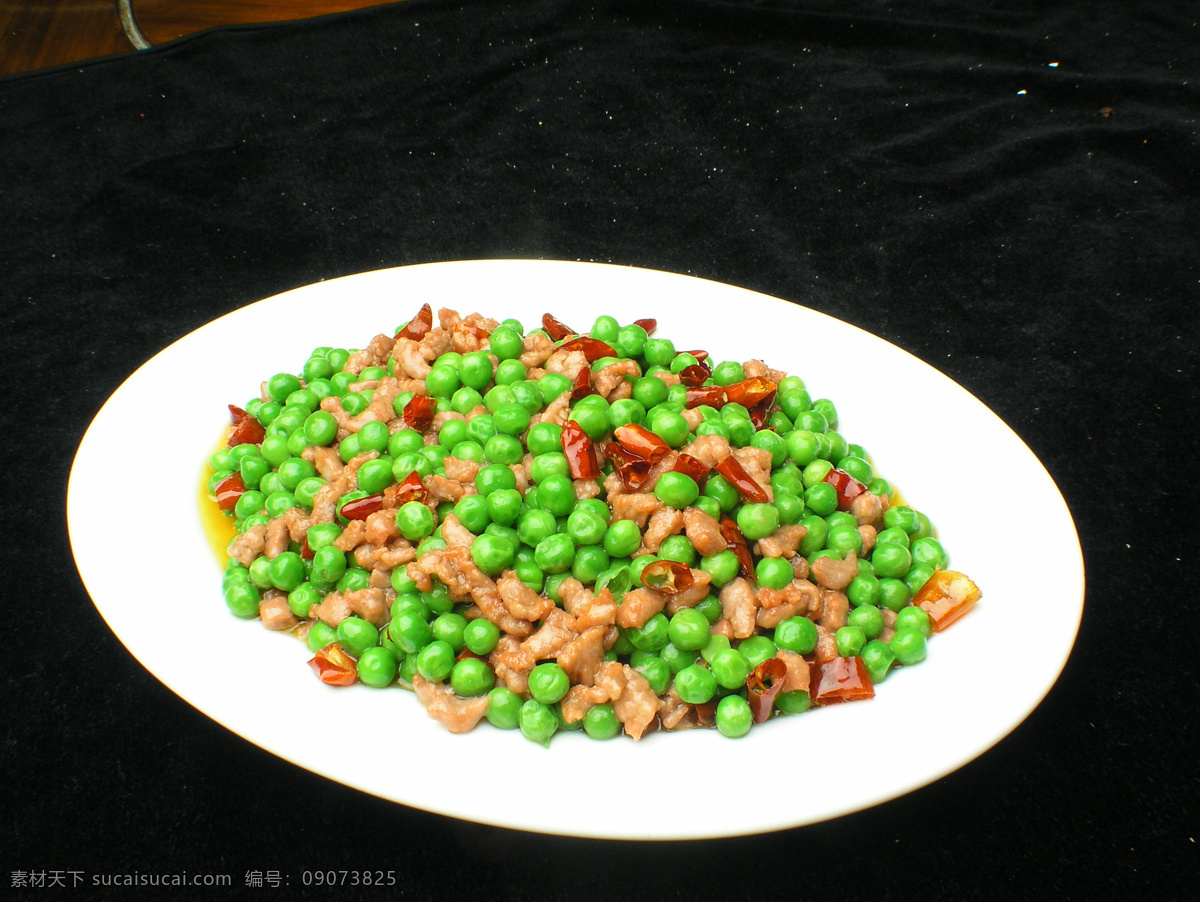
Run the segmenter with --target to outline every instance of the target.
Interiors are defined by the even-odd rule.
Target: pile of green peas
[[[693,608],[655,615],[639,629],[624,629],[608,656],[640,671],[659,697],[672,687],[687,704],[715,702],[715,726],[727,736],[744,736],[752,722],[745,683],[754,668],[783,649],[807,656],[818,642],[814,623],[798,616],[736,643],[709,631],[722,614],[716,593],[739,575],[739,561],[732,549],[701,557],[683,533],[665,538],[656,554],[634,557],[643,539],[635,522],[615,519],[604,497],[577,500],[559,425],[530,419],[573,385],[566,376],[547,372],[532,380],[522,361],[525,330],[511,318],[490,333],[488,352],[445,353],[434,362],[425,384],[439,411],[486,412],[442,423],[432,444],[418,431],[371,421],[337,444],[337,422],[319,403],[332,395],[352,417],[368,408],[374,391],[360,386],[394,375],[394,363],[348,372],[349,349],[315,348],[298,374],[280,373],[267,380],[265,398],[253,398],[244,408],[264,429],[263,441],[218,450],[211,457],[210,495],[235,472],[245,487],[229,514],[240,533],[297,507],[308,513],[324,480],[302,455],[307,446],[334,446],[345,463],[367,451],[378,455],[358,468],[356,487],[339,501],[337,521],[312,525],[305,538],[310,558],[296,544],[273,559],[258,557],[246,568],[231,558],[224,573],[224,599],[236,616],[254,618],[265,590],[285,591],[290,611],[303,621],[329,591],[348,592],[369,586],[370,571],[333,544],[347,524],[340,508],[411,477],[443,474],[446,456],[478,462],[474,493],[436,508],[412,500],[396,509],[397,529],[423,553],[445,546],[439,524],[452,512],[473,535],[472,560],[489,577],[512,570],[525,585],[561,604],[557,587],[569,576],[598,591],[607,586],[617,600],[641,583],[642,570],[655,560],[677,561],[710,573],[713,593]],[[813,399],[800,377],[784,376],[761,429],[740,403],[698,408],[701,420],[693,429],[684,417],[687,387],[667,384],[656,373],[679,373],[700,360],[636,325],[600,315],[589,334],[617,352],[592,363],[593,372],[622,359],[637,363],[629,398],[610,403],[594,393],[572,403],[569,416],[599,447],[620,426],[638,423],[678,450],[700,435],[722,435],[733,447],[752,446],[771,453],[771,503],[745,503],[734,485],[714,471],[702,485],[685,473],[664,473],[652,491],[663,504],[679,510],[693,505],[716,518],[732,518],[750,545],[785,525],[802,524],[807,530],[797,552],[807,558],[858,556],[858,572],[845,591],[851,606],[847,623],[834,634],[840,656],[861,658],[873,683],[883,680],[893,666],[923,661],[932,630],[928,615],[909,601],[948,559],[927,516],[896,500],[891,484],[876,474],[867,451],[840,435],[836,407],[826,398]],[[581,730],[595,739],[612,738],[623,729],[610,704],[595,705],[580,722],[567,723],[558,705],[571,687],[566,673],[553,661],[540,662],[530,672],[528,698],[500,685],[485,659],[500,639],[500,628],[486,619],[471,619],[440,583],[422,592],[402,567],[392,571],[390,620],[382,629],[355,615],[333,627],[312,617],[305,640],[314,654],[335,642],[355,660],[356,679],[373,688],[410,683],[415,675],[450,686],[461,698],[488,696],[487,721],[544,744],[559,730]],[[872,550],[865,556],[855,516],[838,508],[838,492],[825,478],[835,467],[891,501]],[[760,558],[753,567],[758,586],[782,589],[794,579],[792,564],[785,558]],[[746,378],[742,363],[723,361],[712,366],[707,385],[730,386]],[[810,708],[808,691],[780,693],[776,712],[794,715]],[[511,467],[532,454],[531,486],[522,494]],[[883,642],[884,608],[895,613],[894,634]],[[398,418],[413,395],[402,392],[392,404]]]

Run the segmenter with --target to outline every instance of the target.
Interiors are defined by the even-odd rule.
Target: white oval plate
[[[976,758],[1015,728],[1046,695],[1065,665],[1081,619],[1084,590],[1082,557],[1072,518],[1054,483],[1029,448],[981,402],[930,366],[877,337],[810,309],[728,285],[658,271],[571,262],[501,260],[427,264],[366,273],[303,287],[241,308],[180,339],[139,368],[103,406],[80,444],[68,488],[69,533],[77,566],[98,610],[119,639],[148,670],[186,701],[247,740],[311,771],[389,800],[454,817],[530,831],[598,838],[667,840],[740,835],[800,826],[860,810],[928,784]],[[233,618],[222,601],[221,573],[197,518],[197,487],[203,465],[226,419],[225,406],[255,397],[261,380],[278,371],[296,372],[316,345],[356,347],[405,321],[424,303],[537,325],[545,311],[584,331],[601,312],[625,322],[652,316],[679,348],[707,348],[716,360],[758,358],[805,379],[813,395],[835,401],[843,435],[869,449],[880,473],[902,489],[907,501],[931,517],[956,569],[971,575],[985,595],[971,614],[932,640],[926,662],[891,674],[872,701],[835,706],[770,722],[737,741],[707,730],[596,742],[579,733],[559,734],[547,749],[485,723],[469,735],[452,735],[428,718],[412,694],[399,689],[331,688],[314,679],[303,642]],[[128,472],[128,430],[151,412],[170,424],[174,454],[138,455],[139,477],[157,495],[157,516],[149,529],[144,511],[110,503],[112,475]],[[1013,566],[1006,519],[987,517],[988,499],[967,488],[985,484],[1021,486],[1025,543],[1040,550]],[[647,818],[637,813],[646,782],[706,788],[666,807],[671,817]],[[886,765],[846,768],[843,778],[830,778],[829,758],[850,763],[884,742]],[[895,398],[921,399],[924,417]],[[1020,636],[1020,661],[1013,660],[1013,641]]]

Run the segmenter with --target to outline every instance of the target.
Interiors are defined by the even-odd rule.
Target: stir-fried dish
[[[229,441],[210,458],[209,496],[236,525],[224,577],[224,599],[234,614],[304,637],[316,677],[330,686],[410,687],[429,714],[453,732],[468,732],[482,720],[545,744],[559,730],[581,730],[598,739],[711,726],[733,738],[770,719],[829,704],[870,698],[892,668],[922,662],[929,638],[967,612],[981,595],[969,578],[948,568],[948,558],[926,515],[901,502],[863,449],[841,436],[833,402],[811,397],[803,380],[755,360],[715,362],[706,349],[680,351],[647,319],[624,325],[601,315],[588,333],[577,333],[547,313],[538,329],[484,317],[424,306],[406,325],[358,350],[317,347],[297,374],[274,374],[245,407],[232,406]]]

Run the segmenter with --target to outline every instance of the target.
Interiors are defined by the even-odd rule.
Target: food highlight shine
[[[538,329],[445,309],[424,305],[410,322],[358,350],[317,347],[297,374],[276,373],[244,408],[232,405],[228,441],[210,456],[207,501],[234,525],[222,586],[233,614],[304,638],[316,676],[330,686],[410,687],[431,716],[453,732],[468,732],[483,720],[546,745],[557,731],[581,729],[596,740],[708,726],[734,738],[771,719],[838,702],[869,699],[891,670],[923,661],[929,638],[968,612],[982,594],[969,578],[953,570],[927,516],[905,504],[873,467],[866,450],[841,436],[833,402],[811,397],[803,381],[756,360],[713,362],[707,350],[678,351],[649,318],[625,325],[606,315],[580,334],[546,313]]]

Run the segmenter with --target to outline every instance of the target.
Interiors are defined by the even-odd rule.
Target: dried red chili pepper
[[[635,424],[627,424],[616,428],[613,435],[622,448],[634,455],[652,464],[659,462],[670,453],[670,446],[661,437],[642,426]]]
[[[307,539],[307,535],[304,535],[300,543],[300,555],[303,560],[311,560],[315,557],[315,553],[310,546]]]
[[[844,471],[835,468],[830,470],[823,481],[834,486],[837,492],[839,510],[844,511],[848,510],[853,500],[867,490],[863,484]]]
[[[782,689],[787,671],[786,665],[778,657],[773,657],[760,663],[751,673],[747,680],[747,697],[755,722],[761,724],[771,716],[775,700]]]
[[[357,680],[357,670],[355,662],[344,650],[339,643],[333,642],[320,650],[307,662],[323,683],[335,686],[350,686]]]
[[[682,562],[667,560],[657,560],[646,566],[641,573],[641,581],[646,587],[667,595],[676,595],[691,587],[694,583],[694,578],[689,567]]]
[[[731,454],[713,468],[734,486],[745,501],[752,503],[765,503],[770,500],[766,492],[745,470],[737,459]]]
[[[836,656],[822,663],[814,663],[811,668],[810,688],[812,704],[821,705],[874,698],[874,689],[865,665],[860,657],[850,657]]]
[[[657,323],[656,319],[652,318],[647,318],[643,319],[638,319],[634,321],[634,325],[638,325],[646,331],[648,335],[653,333],[656,329]]]
[[[568,420],[561,433],[561,445],[569,466],[570,473],[573,479],[588,478],[596,478],[602,475],[595,447],[590,437],[580,424],[573,420]]]
[[[689,409],[701,406],[708,406],[718,409],[722,407],[726,402],[725,388],[720,386],[700,386],[687,388],[685,406]]]
[[[414,395],[412,399],[406,404],[403,410],[403,418],[410,428],[418,432],[424,432],[432,423],[436,410],[436,399],[429,395]]]
[[[403,338],[418,341],[432,328],[433,319],[431,306],[426,302],[406,326],[396,333],[396,339]]]
[[[631,491],[635,491],[641,488],[649,478],[651,464],[645,459],[633,454],[624,448],[617,442],[608,442],[603,449],[605,456],[614,466],[624,486]]]
[[[714,699],[704,703],[696,704],[694,707],[698,722],[702,726],[713,726],[715,723],[715,712],[718,701]]]
[[[548,313],[543,315],[542,322],[543,328],[549,337],[554,341],[559,341],[571,335],[576,335],[577,333]]]
[[[383,508],[384,495],[379,493],[355,499],[345,502],[339,510],[340,515],[348,520],[364,520],[370,515]]]
[[[593,364],[598,360],[605,357],[618,357],[616,350],[603,341],[587,336],[580,336],[563,343],[559,349],[568,351],[577,350],[583,353],[589,364]]]
[[[214,493],[219,509],[223,511],[233,510],[236,505],[237,501],[246,490],[243,480],[239,472],[233,472],[217,483],[214,489]]]
[[[776,394],[773,392],[757,404],[749,409],[749,417],[756,429],[760,429],[767,428],[767,422],[775,400]]]
[[[386,509],[395,509],[410,501],[419,501],[424,502],[428,496],[428,492],[421,481],[418,471],[412,471],[398,484],[393,484],[385,489],[382,507]]]
[[[702,490],[706,484],[710,469],[707,465],[693,456],[685,453],[679,453],[673,471],[682,473],[693,479]]]
[[[699,363],[711,372],[711,367],[708,362],[707,362],[710,356],[708,350],[698,349],[684,352],[696,358]]]
[[[739,571],[740,575],[752,581],[755,579],[754,563],[747,540],[741,532],[735,521],[727,517],[723,517],[719,522],[719,528],[729,550],[733,551],[739,562]]]
[[[595,390],[591,382],[591,372],[588,366],[581,367],[574,380],[570,398],[573,403],[589,395],[595,394]]]
[[[750,377],[725,387],[726,395],[729,401],[741,404],[748,409],[753,407],[767,397],[774,394],[777,390],[777,384],[762,377]]]
[[[695,388],[701,386],[711,375],[710,371],[700,364],[694,364],[683,368],[678,374],[682,384],[689,388]]]
[[[239,444],[260,444],[265,437],[265,431],[263,427],[255,417],[251,416],[243,409],[234,405],[228,405],[233,426],[227,443],[227,447],[234,447]]]

